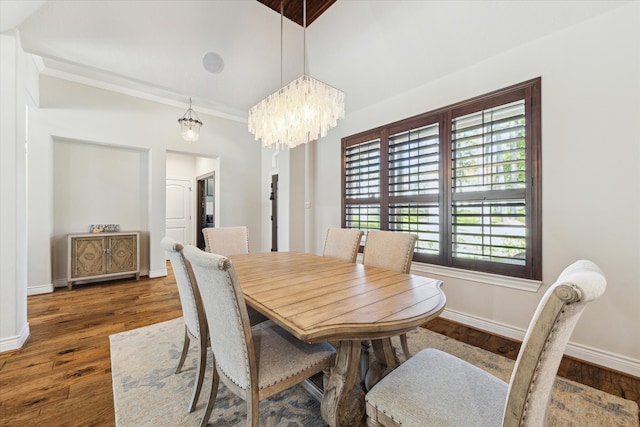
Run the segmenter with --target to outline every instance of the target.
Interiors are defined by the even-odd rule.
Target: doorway
[[[192,242],[191,234],[192,224],[192,198],[191,191],[192,181],[185,178],[168,178],[166,181],[166,235],[186,245]]]
[[[270,195],[271,207],[271,236],[272,238],[271,251],[274,252],[278,251],[278,217],[277,213],[278,187],[278,174],[273,174],[271,181],[271,191]]]
[[[197,210],[197,247],[205,251],[205,245],[204,236],[202,232],[202,228],[210,228],[215,226],[215,219],[214,215],[215,209],[215,173],[201,177],[198,177],[197,184]]]

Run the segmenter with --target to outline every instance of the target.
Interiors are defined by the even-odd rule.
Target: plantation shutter
[[[541,79],[537,78],[455,104],[342,138],[343,171],[342,178],[342,227],[365,230],[376,229],[414,233],[418,237],[413,257],[413,261],[536,280],[540,280],[542,275],[541,172]]]
[[[525,108],[524,99],[515,102],[452,119],[452,258],[461,260],[488,261],[507,264],[524,265],[526,260],[526,179]]]
[[[380,154],[380,138],[348,146],[345,150],[345,171],[344,175],[345,183],[344,187],[346,203],[345,214],[346,228],[371,229],[380,229],[380,167],[381,163]]]
[[[437,255],[440,251],[440,204],[439,200],[440,182],[440,145],[439,124],[435,123],[401,132],[389,136],[388,159],[389,230],[412,232],[418,235],[415,250],[415,254],[426,254]]]

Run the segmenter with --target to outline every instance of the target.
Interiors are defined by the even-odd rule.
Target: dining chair
[[[309,344],[299,340],[271,321],[263,322],[251,327],[241,287],[231,260],[223,256],[202,251],[194,246],[186,246],[183,253],[190,263],[199,286],[210,334],[210,341],[215,361],[210,393],[201,426],[205,426],[210,418],[215,402],[220,379],[233,393],[247,401],[247,426],[258,426],[259,401],[287,389],[332,366],[335,359],[335,349],[327,343]]]
[[[205,250],[208,252],[227,256],[231,255],[248,253],[249,249],[248,230],[246,226],[236,226],[232,227],[226,227],[202,228],[205,242]]]
[[[434,349],[424,349],[385,377],[366,394],[367,425],[371,427],[380,426],[421,426],[428,425],[451,426],[546,426],[548,408],[552,390],[562,356],[572,332],[586,305],[600,297],[606,289],[606,280],[601,270],[592,261],[580,260],[567,267],[543,296],[534,314],[524,338],[508,384],[483,370],[447,353]]]
[[[341,259],[355,264],[358,253],[363,232],[362,230],[355,229],[329,228],[326,235],[323,256],[331,257]]]
[[[191,339],[197,340],[199,344],[199,356],[197,360],[196,379],[191,399],[188,408],[188,412],[193,412],[198,400],[201,390],[205,373],[208,342],[208,335],[206,321],[198,287],[189,264],[183,256],[183,245],[169,237],[164,237],[161,241],[161,246],[167,253],[172,267],[178,290],[182,308],[185,329],[183,347],[181,355],[175,373],[179,373],[183,367],[189,348]]]
[[[205,242],[205,251],[216,254],[226,256],[249,253],[249,249],[248,230],[246,226],[236,226],[232,227],[202,228]],[[268,319],[252,307],[247,307],[249,315],[250,323],[253,325]]]
[[[417,238],[416,234],[404,232],[370,230],[367,234],[364,248],[363,263],[365,265],[383,268],[403,273],[409,274],[415,245]],[[411,357],[406,333],[399,336],[401,344],[406,360]]]

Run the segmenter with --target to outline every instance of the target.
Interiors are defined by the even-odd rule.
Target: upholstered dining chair
[[[248,230],[246,226],[236,226],[232,227],[202,228],[205,242],[205,251],[216,254],[226,256],[249,253],[249,249]],[[251,307],[247,307],[250,321],[252,325],[265,321],[267,318]]]
[[[191,339],[197,340],[199,344],[199,356],[197,360],[197,368],[196,379],[191,399],[188,408],[189,412],[193,411],[197,403],[201,390],[205,373],[208,342],[208,335],[205,316],[197,284],[190,266],[183,256],[183,245],[169,237],[164,237],[161,241],[161,246],[168,254],[176,282],[182,307],[185,332],[182,352],[175,372],[180,373],[189,349]]]
[[[341,259],[352,263],[356,262],[357,255],[358,253],[363,232],[362,230],[354,229],[329,228],[326,235],[323,256],[326,256]]]
[[[210,253],[218,254],[227,256],[231,255],[248,253],[249,249],[248,230],[246,226],[236,226],[232,227],[226,227],[202,228],[205,242],[205,250]]]
[[[580,260],[567,267],[543,296],[534,314],[524,338],[509,384],[482,370],[447,353],[434,349],[422,350],[384,378],[370,390],[366,396],[367,425],[371,427],[380,426],[423,426],[428,425],[451,426],[546,426],[548,408],[552,390],[562,356],[572,332],[586,305],[600,297],[606,288],[606,280],[601,270],[592,261]]]
[[[215,363],[210,394],[201,425],[206,425],[212,413],[220,379],[232,392],[247,401],[247,425],[258,426],[259,401],[291,387],[332,366],[335,358],[335,349],[327,343],[309,344],[299,340],[271,321],[266,321],[251,327],[239,281],[232,263],[227,257],[204,252],[193,246],[186,246],[183,254],[190,263],[199,286],[209,328],[211,346],[214,355]]]
[[[366,265],[388,269],[407,274],[410,273],[412,259],[417,237],[414,233],[370,230],[367,234],[364,248],[363,259],[363,264]],[[406,359],[411,357],[406,334],[401,334],[400,339],[401,345]]]

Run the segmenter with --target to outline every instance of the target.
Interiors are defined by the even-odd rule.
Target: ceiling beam
[[[307,0],[306,9],[307,7],[306,25],[309,26],[337,0]],[[303,0],[282,0],[283,2],[284,16],[294,22],[303,27]],[[279,14],[281,13],[281,0],[256,0],[265,5]]]

